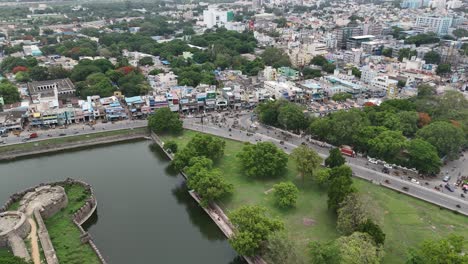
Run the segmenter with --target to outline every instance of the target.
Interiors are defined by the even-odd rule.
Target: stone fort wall
[[[54,186],[59,185],[78,184],[84,187],[88,191],[90,195],[88,199],[82,207],[75,212],[72,218],[73,223],[77,226],[81,233],[82,242],[89,244],[99,259],[102,264],[107,264],[103,256],[93,241],[90,235],[83,229],[81,225],[85,223],[93,214],[97,207],[97,201],[92,186],[82,181],[69,178],[65,179],[67,180],[48,183],[42,183],[37,186],[31,187],[15,193],[11,195],[4,205],[0,209],[0,213],[7,211],[10,206],[16,202],[20,201],[25,194],[34,190],[39,187],[49,185]],[[43,217],[49,214],[51,212],[40,212]]]
[[[31,228],[29,222],[28,222],[24,213],[16,212],[3,212],[5,213],[0,213],[0,215],[8,215],[17,216],[20,218],[19,220],[13,228],[2,233],[0,233],[0,248],[3,247],[8,247],[9,245],[9,237],[12,235],[16,235],[23,239],[29,234]]]

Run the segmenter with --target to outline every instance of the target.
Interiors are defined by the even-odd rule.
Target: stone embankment
[[[37,155],[52,152],[56,152],[80,148],[107,144],[144,138],[148,136],[147,132],[143,130],[130,134],[126,134],[107,136],[106,137],[92,138],[82,140],[73,142],[67,142],[55,144],[47,145],[41,145],[36,148],[25,149],[19,148],[17,150],[5,151],[4,153],[0,153],[0,161],[5,160],[9,160],[17,158]],[[30,144],[34,142],[27,142]]]
[[[82,242],[89,244],[99,259],[102,264],[108,264],[94,243],[90,235],[81,227],[94,213],[97,207],[97,201],[92,186],[82,181],[71,179],[69,178],[64,181],[61,181],[49,183],[43,183],[37,186],[31,187],[15,193],[11,195],[4,205],[4,206],[0,208],[0,214],[7,211],[10,206],[19,201],[26,195],[33,192],[38,189],[45,186],[62,186],[74,184],[78,184],[84,187],[90,195],[88,199],[82,207],[76,211],[71,220],[77,227],[80,231],[81,235],[80,237]],[[41,218],[45,216],[51,216],[58,207],[51,207],[55,209],[45,210],[36,208],[33,212],[39,226],[38,235],[42,245],[46,258],[48,264],[54,263],[58,263],[50,238],[45,225]],[[21,229],[24,236],[17,237],[22,241],[22,238],[26,237],[30,229],[30,225],[22,224]],[[2,246],[1,239],[0,241],[0,247]],[[23,222],[28,223],[25,219]]]
[[[234,227],[227,216],[221,208],[217,204],[213,202],[207,207],[202,207],[205,211],[220,229],[224,233],[227,238],[231,238],[235,235],[234,231]],[[163,142],[160,139],[155,133],[151,132],[151,137],[156,144],[158,144],[163,151],[172,161],[173,155],[165,150],[163,146]],[[268,264],[259,256],[252,256],[254,257],[242,256],[250,264]],[[200,204],[200,198],[198,194],[194,191],[190,189],[189,193],[194,199],[198,203]],[[182,172],[180,172],[183,177],[187,180],[187,176]]]

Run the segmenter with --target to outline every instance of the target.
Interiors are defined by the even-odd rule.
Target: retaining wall
[[[225,235],[227,238],[231,238],[234,234],[234,228],[232,224],[222,209],[214,202],[211,202],[209,208],[203,208],[205,211]],[[173,155],[165,150],[163,146],[163,143],[159,137],[153,132],[151,132],[151,137],[155,143],[159,145],[159,146],[163,151],[172,161]],[[241,256],[250,264],[268,264],[259,256],[255,256],[251,257],[245,256]],[[198,203],[200,204],[200,200],[199,195],[194,191],[192,190],[188,192],[194,199]],[[188,177],[181,170],[180,174],[187,180]]]
[[[51,146],[43,146],[38,149],[33,149],[25,151],[21,150],[17,152],[9,151],[8,153],[4,153],[0,154],[0,160],[9,160],[17,158],[37,155],[45,153],[62,151],[80,148],[91,146],[94,146],[119,142],[143,138],[148,134],[146,132],[142,132],[128,135],[116,135],[94,139],[85,140],[74,142],[66,143],[62,143],[57,145]]]

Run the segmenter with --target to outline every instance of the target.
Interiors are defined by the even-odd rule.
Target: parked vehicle
[[[386,167],[385,166],[382,170],[383,173],[389,174],[390,172],[390,170]]]
[[[340,152],[344,155],[352,157],[355,157],[356,155],[355,151],[353,151],[353,150],[350,146],[344,145],[343,145],[339,148],[340,150]]]
[[[443,179],[444,182],[448,182],[451,178],[451,176],[450,175],[446,175]]]
[[[377,160],[373,158],[368,158],[368,161],[373,164],[378,164]]]
[[[446,183],[445,188],[451,192],[454,192],[455,190],[453,186],[449,184],[447,184]]]
[[[392,169],[394,167],[391,165],[386,163],[385,162],[384,167],[388,169]]]
[[[419,185],[421,183],[415,179],[411,179],[411,182]]]
[[[29,139],[33,139],[38,137],[38,134],[36,133],[32,133],[29,135]]]

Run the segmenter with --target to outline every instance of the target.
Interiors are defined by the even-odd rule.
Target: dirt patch
[[[308,218],[303,218],[303,225],[306,226],[312,226],[316,224],[314,223],[316,223],[314,219]]]
[[[275,189],[272,188],[268,190],[263,193],[267,195]]]

